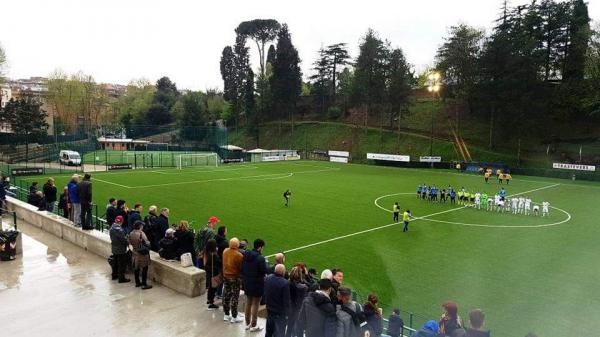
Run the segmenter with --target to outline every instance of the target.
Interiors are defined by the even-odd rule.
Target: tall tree
[[[7,61],[6,54],[1,44],[0,47],[0,84],[3,82],[4,78],[4,73]],[[0,99],[1,101],[1,97]]]
[[[247,77],[244,84],[244,111],[246,118],[247,123],[251,132],[256,134],[256,138],[258,139],[258,128],[259,124],[258,115],[256,109],[255,89],[254,82],[254,72],[248,68]]]
[[[445,93],[464,101],[468,104],[470,110],[474,109],[472,105],[474,92],[478,83],[480,73],[478,67],[484,35],[483,31],[477,29],[463,24],[450,27],[449,35],[437,52],[436,59],[436,69],[441,72],[443,82],[446,88]]]
[[[179,121],[181,137],[186,140],[201,141],[206,137],[206,129],[203,127],[206,125],[207,117],[206,96],[201,92],[189,92],[179,98],[182,106],[182,115]]]
[[[359,45],[359,54],[355,62],[353,100],[356,105],[361,105],[366,107],[366,112],[364,116],[364,126],[368,126],[368,117],[371,110],[376,104],[381,108],[385,102],[386,84],[386,65],[388,49],[385,43],[377,35],[372,29],[369,29]]]
[[[273,64],[275,60],[276,54],[275,46],[274,45],[270,45],[268,50],[267,55],[266,63],[271,65]]]
[[[563,79],[567,81],[582,81],[584,77],[585,67],[585,63],[588,45],[591,36],[590,21],[587,5],[583,0],[573,0],[572,7],[572,13],[570,17],[568,30],[569,32],[569,41],[565,63]]]
[[[17,100],[11,99],[1,111],[0,120],[5,123],[9,124],[12,131],[18,138],[23,140],[26,146],[26,159],[28,156],[28,144],[45,134],[48,127],[46,122],[47,114],[41,107],[42,104],[34,98],[32,94],[26,92],[23,98]]]
[[[260,73],[264,75],[265,69],[265,45],[269,42],[274,40],[281,26],[275,19],[255,19],[250,21],[245,21],[239,24],[235,31],[239,35],[249,38],[255,41],[258,49],[260,62]]]
[[[230,101],[234,100],[237,95],[236,92],[237,88],[236,87],[234,61],[235,56],[233,50],[231,46],[227,46],[223,49],[220,64],[220,68],[221,74],[224,84],[224,96],[225,100]]]
[[[288,114],[292,122],[292,129],[293,131],[294,113],[296,103],[301,91],[302,77],[300,66],[300,60],[298,52],[292,43],[291,37],[287,25],[283,24],[278,34],[278,38],[276,52],[276,57],[273,66],[273,75],[271,79],[271,87],[273,95],[273,99],[276,109],[284,113]]]
[[[388,77],[388,100],[391,112],[390,115],[390,127],[393,127],[393,121],[396,117],[398,120],[398,130],[400,130],[401,121],[403,112],[407,112],[410,101],[409,97],[410,97],[412,86],[414,82],[414,77],[410,66],[406,60],[402,50],[398,48],[391,51],[389,58],[387,75]]]
[[[329,59],[331,76],[331,81],[332,99],[335,104],[336,98],[336,91],[338,82],[337,80],[338,74],[342,71],[342,67],[349,63],[350,57],[345,43],[336,43],[338,44],[329,45],[325,52]]]
[[[314,61],[312,69],[314,73],[309,78],[312,82],[312,92],[315,96],[318,105],[322,114],[324,113],[327,107],[330,93],[331,71],[330,72],[331,64],[331,60],[325,49],[321,48],[319,51],[319,57]]]

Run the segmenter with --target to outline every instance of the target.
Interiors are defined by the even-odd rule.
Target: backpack
[[[215,234],[213,230],[209,227],[205,227],[197,234],[196,243],[196,248],[199,252],[203,252],[205,248],[207,241],[214,238]]]

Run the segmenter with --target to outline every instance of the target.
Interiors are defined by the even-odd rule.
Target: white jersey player
[[[506,198],[504,201],[504,211],[508,213],[512,212],[511,211],[511,200],[510,198]]]
[[[533,209],[533,215],[535,216],[539,216],[540,210],[540,206],[538,204],[534,204]]]
[[[542,216],[547,216],[549,215],[549,211],[550,203],[546,201],[545,200],[542,204]]]
[[[531,211],[531,206],[532,200],[530,198],[526,198],[525,201],[525,205],[524,214],[526,215],[530,215]]]
[[[518,213],[521,214],[524,212],[525,202],[525,198],[523,197],[519,197],[518,208]]]
[[[503,211],[504,202],[502,200],[500,195],[498,194],[496,194],[494,198],[494,201],[497,213],[498,212]]]
[[[477,209],[481,209],[481,203],[480,205],[481,197],[481,193],[477,192],[476,194],[475,192],[475,206]]]
[[[513,214],[517,214],[518,212],[518,205],[519,199],[515,197],[511,199],[512,207],[512,212]]]
[[[487,204],[487,211],[492,211],[493,209],[494,202],[495,200],[494,198],[490,196],[488,199]]]

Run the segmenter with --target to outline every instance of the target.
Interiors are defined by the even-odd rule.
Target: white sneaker
[[[251,327],[251,325],[246,325],[245,328],[245,330],[249,330]]]
[[[224,315],[223,321],[224,319],[224,321],[228,321],[232,318],[231,317],[230,315]]]
[[[244,321],[246,320],[242,317],[238,316],[239,317],[231,317],[230,319],[230,323],[239,323]]]
[[[250,328],[250,332],[258,332],[262,330],[263,328],[261,326],[257,325],[258,326],[252,327]]]

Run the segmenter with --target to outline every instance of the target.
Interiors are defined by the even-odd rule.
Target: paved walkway
[[[265,332],[257,333],[245,332],[243,323],[231,324],[222,321],[222,311],[207,311],[206,306],[206,297],[189,298],[159,285],[154,285],[154,289],[143,291],[132,284],[120,284],[110,280],[110,268],[104,259],[32,226],[19,223],[19,229],[23,234],[24,255],[11,262],[0,262],[0,294],[2,326],[2,336],[78,336],[179,336],[210,337],[263,336]],[[264,320],[259,323],[264,327]]]

